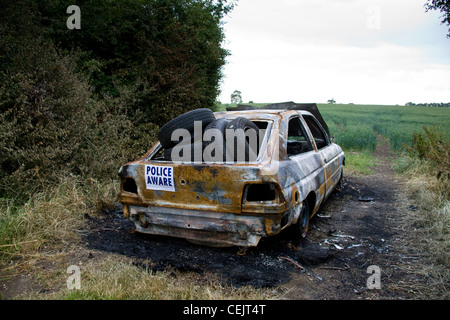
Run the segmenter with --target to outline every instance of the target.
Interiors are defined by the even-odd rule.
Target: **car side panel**
[[[327,198],[331,193],[338,182],[340,175],[340,160],[338,156],[339,154],[338,150],[334,144],[332,144],[319,150],[319,153],[323,161],[324,166],[324,170],[326,178],[326,188],[325,197]]]

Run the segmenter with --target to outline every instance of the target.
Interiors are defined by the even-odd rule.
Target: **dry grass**
[[[449,180],[443,176],[438,180],[434,174],[434,168],[425,162],[409,158],[402,166],[408,168],[402,172],[408,178],[406,185],[409,200],[413,207],[408,208],[408,212],[403,221],[404,230],[413,230],[407,240],[407,246],[413,250],[415,254],[421,258],[421,262],[411,266],[413,272],[424,281],[415,288],[423,298],[439,298],[448,299],[450,296],[449,292],[450,274],[450,201],[449,197],[450,185]]]
[[[57,249],[79,239],[77,231],[83,225],[84,214],[95,215],[104,207],[112,206],[118,187],[117,182],[103,183],[93,180],[82,182],[79,178],[69,175],[63,177],[57,185],[47,188],[45,192],[35,193],[24,205],[14,205],[12,201],[4,200],[0,203],[0,255],[4,260],[9,256],[22,256],[36,253],[49,245]]]
[[[41,254],[31,259],[25,259],[10,268],[9,278],[14,280],[25,277],[29,277],[32,286],[21,288],[21,292],[13,299],[40,300],[263,300],[276,298],[280,293],[278,289],[256,289],[250,286],[237,288],[227,285],[223,285],[217,275],[208,273],[200,274],[193,272],[181,272],[176,270],[154,271],[136,265],[131,258],[106,252],[90,251],[80,246],[74,246],[71,250],[48,254]],[[70,274],[66,272],[68,267],[75,265],[80,268],[80,289],[68,289],[67,284]],[[20,270],[20,274],[12,270]]]
[[[257,289],[250,287],[237,288],[222,285],[217,277],[210,274],[200,275],[196,273],[183,273],[176,271],[170,271],[154,272],[134,265],[131,260],[125,257],[108,254],[100,259],[94,259],[80,265],[81,288],[79,290],[69,289],[63,284],[60,289],[46,295],[33,295],[26,297],[31,299],[98,300],[219,300],[268,299],[271,293],[267,290]],[[68,274],[60,276],[59,282],[64,282]]]

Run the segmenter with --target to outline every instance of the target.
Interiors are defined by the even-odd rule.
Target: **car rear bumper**
[[[135,224],[137,232],[156,235],[160,235],[183,238],[189,240],[200,243],[215,246],[241,246],[245,247],[256,246],[261,238],[270,235],[278,233],[281,229],[281,218],[279,215],[271,217],[266,216],[246,215],[185,209],[179,209],[153,206],[145,207],[124,204],[124,214]]]

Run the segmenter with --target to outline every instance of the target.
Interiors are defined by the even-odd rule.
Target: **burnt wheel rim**
[[[302,237],[305,237],[308,229],[309,221],[309,210],[307,202],[304,202],[301,210],[300,215],[298,222],[298,226],[299,232]]]

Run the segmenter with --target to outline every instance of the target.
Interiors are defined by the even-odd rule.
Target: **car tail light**
[[[123,180],[122,187],[124,192],[128,192],[136,194],[138,193],[137,190],[137,186],[135,180],[131,178],[125,178],[127,179]]]
[[[276,200],[276,196],[277,194],[275,185],[271,183],[265,183],[263,184],[251,184],[246,186],[246,192],[244,192],[245,196],[245,200],[249,202],[262,201],[272,201]]]
[[[284,211],[286,206],[284,198],[280,186],[274,183],[261,183],[259,184],[247,184],[244,189],[243,195],[242,206],[242,211],[252,213],[266,213],[270,214],[275,213],[279,213]]]

